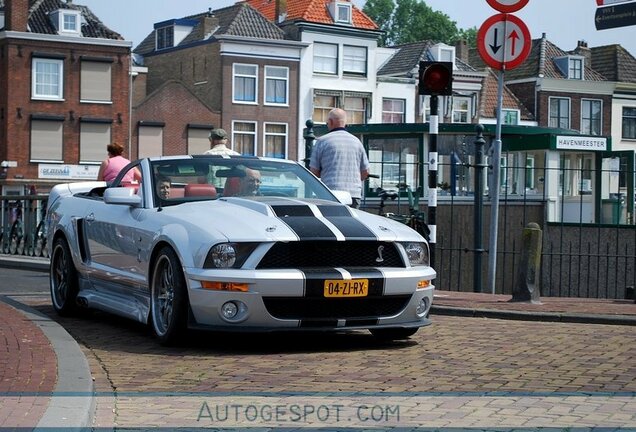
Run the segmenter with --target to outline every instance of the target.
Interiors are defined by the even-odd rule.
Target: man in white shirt
[[[210,155],[239,155],[241,154],[227,147],[228,140],[228,136],[225,130],[220,128],[216,128],[211,131],[209,135],[209,139],[211,144],[211,148],[204,153]]]

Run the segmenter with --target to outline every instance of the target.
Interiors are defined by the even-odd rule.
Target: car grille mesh
[[[396,295],[388,296],[361,298],[340,298],[336,299],[287,297],[267,297],[263,299],[268,312],[273,316],[279,319],[350,319],[387,317],[396,315],[404,310],[412,295]]]
[[[325,241],[300,241],[286,243],[282,242],[276,243],[267,253],[258,265],[256,269],[272,269],[314,267],[313,268],[327,267],[331,268],[336,267],[405,267],[400,255],[394,243],[371,241],[349,241],[345,242]],[[378,261],[381,255],[382,261]]]

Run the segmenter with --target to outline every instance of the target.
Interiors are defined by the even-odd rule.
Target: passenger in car
[[[240,178],[240,182],[239,191],[238,195],[245,196],[254,196],[260,194],[261,176],[260,171],[248,168],[245,168],[245,176]]]
[[[164,176],[157,177],[156,186],[157,195],[162,199],[167,199],[170,197],[171,187],[171,183],[170,179]]]

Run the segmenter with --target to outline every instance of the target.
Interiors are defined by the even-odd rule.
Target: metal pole
[[[482,233],[483,229],[482,217],[483,213],[483,194],[484,190],[483,173],[485,167],[484,162],[484,152],[485,140],[483,136],[484,127],[479,124],[476,127],[477,135],[475,141],[475,155],[474,202],[474,258],[473,281],[473,291],[477,293],[482,293],[482,259],[484,251],[483,246],[483,237]]]
[[[497,115],[496,133],[493,151],[492,161],[493,171],[492,180],[490,189],[491,197],[491,211],[490,230],[489,253],[489,285],[491,293],[495,295],[496,275],[497,247],[498,233],[499,202],[500,186],[500,167],[501,147],[502,109],[504,72],[503,66],[499,73],[498,82],[498,92]]]
[[[434,94],[430,96],[430,109],[431,111],[429,123],[429,132],[430,140],[429,145],[428,170],[429,189],[428,212],[428,224],[430,231],[430,237],[429,241],[430,251],[430,263],[433,268],[435,265],[436,224],[437,193],[438,173],[437,161],[438,163],[437,142],[439,125],[438,114],[438,96]]]
[[[313,129],[314,125],[313,121],[310,119],[305,122],[307,127],[303,137],[305,141],[305,156],[304,161],[306,169],[309,169],[311,154],[315,138],[314,130]]]

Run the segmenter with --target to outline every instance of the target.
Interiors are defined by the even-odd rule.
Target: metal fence
[[[48,196],[40,195],[1,195],[0,200],[0,253],[14,255],[21,255],[41,257],[47,257],[46,238],[45,213]]]

